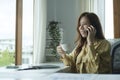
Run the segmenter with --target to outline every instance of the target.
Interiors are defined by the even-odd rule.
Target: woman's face
[[[85,38],[87,37],[88,33],[87,34],[87,29],[90,25],[90,23],[87,17],[82,17],[80,21],[79,31],[82,37]]]

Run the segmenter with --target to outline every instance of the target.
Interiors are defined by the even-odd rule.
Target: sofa
[[[108,39],[109,43],[110,41],[111,46],[111,50],[110,54],[112,58],[112,73],[115,74],[120,74],[120,39],[119,38],[117,39]]]

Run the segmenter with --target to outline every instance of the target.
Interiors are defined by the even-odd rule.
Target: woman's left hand
[[[96,30],[91,24],[87,29],[88,33],[87,40],[87,44],[90,45],[94,42],[95,38]]]

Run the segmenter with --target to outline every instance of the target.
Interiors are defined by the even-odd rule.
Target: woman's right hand
[[[62,48],[61,46],[57,46],[57,50],[58,54],[64,58],[66,53],[65,52]]]

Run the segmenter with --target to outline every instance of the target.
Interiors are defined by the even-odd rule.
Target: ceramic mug
[[[60,45],[64,51],[68,51],[68,45],[66,44],[60,44]]]

